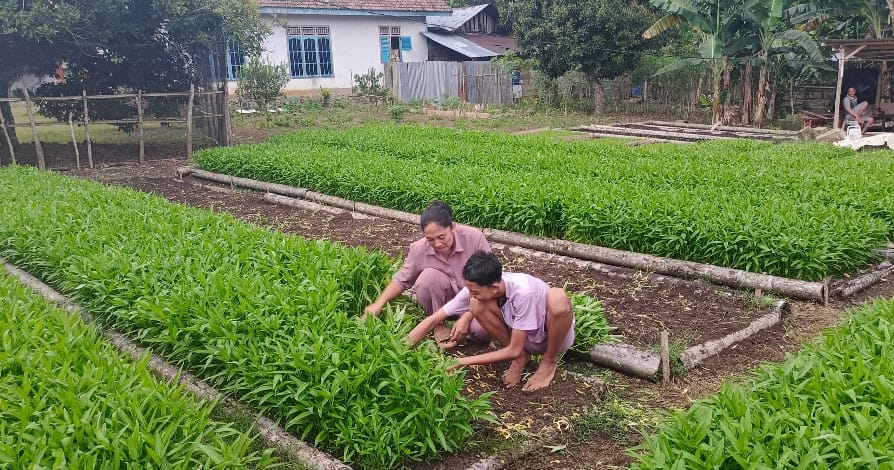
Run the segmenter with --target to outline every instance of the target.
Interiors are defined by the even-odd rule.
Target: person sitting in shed
[[[865,101],[859,102],[857,96],[856,87],[848,87],[847,94],[842,101],[842,105],[845,115],[844,125],[845,129],[851,125],[855,124],[861,126],[861,133],[865,133],[867,129],[871,126],[874,121],[870,105]]]

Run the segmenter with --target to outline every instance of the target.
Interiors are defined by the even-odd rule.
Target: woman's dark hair
[[[502,274],[502,265],[494,254],[481,250],[477,250],[467,261],[463,269],[463,276],[464,280],[483,286],[494,284],[501,280]]]
[[[452,226],[453,220],[453,216],[452,211],[448,204],[438,200],[434,200],[423,210],[420,220],[420,225],[423,230],[432,222],[437,223],[440,227],[448,228]]]

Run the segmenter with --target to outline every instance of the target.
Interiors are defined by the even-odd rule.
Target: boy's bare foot
[[[512,387],[520,383],[522,373],[529,359],[529,354],[524,354],[524,355],[512,361],[508,369],[502,375],[504,385],[507,387]]]
[[[557,369],[557,362],[542,360],[536,372],[530,377],[522,388],[523,392],[532,392],[546,387],[550,385]]]
[[[433,327],[433,335],[436,343],[441,344],[449,340],[451,335],[451,330],[443,321]]]

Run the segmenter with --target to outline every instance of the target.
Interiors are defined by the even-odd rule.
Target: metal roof
[[[422,35],[443,46],[469,58],[476,58],[495,57],[500,55],[500,54],[480,46],[460,36],[453,34],[436,33],[432,31],[422,32]]]
[[[453,9],[451,16],[430,16],[426,17],[426,22],[429,27],[451,32],[455,31],[482,11],[488,8],[490,4],[485,4],[465,8]]]
[[[501,55],[508,51],[513,51],[517,52],[520,50],[515,42],[511,37],[503,35],[469,34],[465,34],[463,37],[467,40],[489,50]]]
[[[277,10],[293,10],[310,11],[321,14],[350,11],[365,13],[392,12],[409,12],[420,15],[436,14],[450,12],[451,10],[444,0],[258,0],[259,7],[264,11],[272,9]]]
[[[829,47],[842,52],[846,55],[847,60],[857,59],[871,61],[885,61],[894,60],[894,38],[883,38],[879,39],[864,39],[842,40],[822,40],[821,45]]]

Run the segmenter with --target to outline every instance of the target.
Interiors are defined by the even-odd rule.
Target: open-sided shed
[[[838,58],[839,65],[835,104],[834,123],[835,128],[839,128],[841,124],[841,117],[842,83],[844,78],[845,64],[849,61],[854,61],[858,60],[879,63],[879,77],[875,100],[877,113],[885,115],[894,115],[894,97],[888,93],[889,73],[888,63],[894,61],[894,38],[876,39],[830,40],[821,41],[823,46],[831,47]]]

